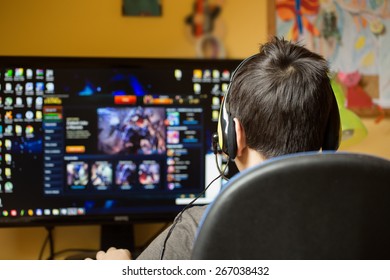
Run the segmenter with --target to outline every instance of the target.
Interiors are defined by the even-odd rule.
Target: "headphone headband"
[[[227,100],[231,89],[231,85],[233,84],[235,76],[246,63],[257,56],[257,53],[241,61],[240,63],[233,72],[230,78],[230,81],[225,94],[223,98],[221,106],[219,115],[218,128],[218,141],[221,152],[222,151],[227,155],[233,160],[235,158],[237,149],[236,136],[234,125],[233,116],[231,115]]]

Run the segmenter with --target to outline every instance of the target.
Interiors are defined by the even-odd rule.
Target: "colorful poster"
[[[390,53],[387,49],[390,45],[390,0],[276,0],[276,28],[278,36],[283,36],[287,39],[303,43],[306,47],[323,55],[330,63],[332,71],[345,74],[358,72],[363,76],[378,76],[379,80],[378,91],[369,93],[373,98],[373,102],[382,108],[390,108],[390,61]]]

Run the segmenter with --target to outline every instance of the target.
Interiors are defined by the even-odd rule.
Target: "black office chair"
[[[390,161],[369,155],[342,153],[306,153],[287,156],[268,161],[233,177],[213,203],[207,209],[200,226],[194,245],[192,259],[250,259],[283,260],[299,259],[304,260],[323,260],[390,259]]]

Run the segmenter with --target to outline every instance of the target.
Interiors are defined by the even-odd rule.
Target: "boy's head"
[[[340,122],[337,105],[330,82],[328,65],[325,59],[319,55],[310,51],[305,48],[282,39],[274,38],[273,40],[261,46],[260,53],[248,59],[237,70],[232,79],[224,105],[231,117],[233,125],[238,133],[236,142],[238,146],[237,157],[241,156],[243,151],[240,147],[240,141],[244,140],[244,147],[258,152],[263,159],[297,152],[327,150],[337,150],[339,142]],[[232,141],[231,137],[227,136],[227,141]]]

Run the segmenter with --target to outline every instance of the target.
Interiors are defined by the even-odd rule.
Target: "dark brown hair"
[[[324,58],[300,45],[292,43],[284,39],[275,37],[269,42],[260,47],[260,52],[242,66],[236,74],[232,82],[227,102],[231,114],[241,122],[245,131],[249,147],[258,151],[267,158],[298,152],[321,150],[330,110],[333,104],[334,94],[330,84],[328,63]]]

